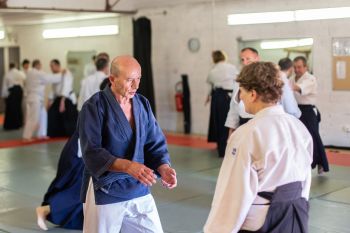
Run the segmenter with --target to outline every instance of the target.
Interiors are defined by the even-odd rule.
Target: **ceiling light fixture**
[[[119,15],[115,13],[104,13],[102,14],[88,14],[69,16],[65,17],[51,18],[47,18],[42,20],[42,21],[44,24],[55,23],[65,22],[78,21],[96,19],[111,18],[116,17]]]
[[[350,7],[341,7],[337,8],[326,8],[316,9],[296,10],[295,13],[295,21],[302,21],[315,20],[330,19],[349,18],[350,16]]]
[[[268,12],[253,13],[241,14],[232,14],[228,15],[227,20],[228,25],[238,25],[253,24],[276,23],[297,21],[318,20],[329,19],[350,18],[350,7],[339,7],[337,8],[330,8],[310,9],[290,11]]]
[[[238,14],[234,14],[228,15],[228,25],[236,25],[255,24],[273,23],[276,22],[290,22],[294,20],[294,15],[293,11],[282,11],[280,12],[264,12],[258,13]]]
[[[269,41],[265,41],[261,42],[260,47],[263,49],[274,49],[289,48],[303,46],[308,46],[313,45],[313,39],[311,38],[303,38],[305,39],[287,40]]]
[[[89,36],[98,36],[111,35],[115,35],[119,33],[119,29],[118,25],[106,25],[102,26],[98,26],[82,27],[70,28],[52,29],[48,29],[44,30],[42,34],[44,39],[61,38],[84,37]]]

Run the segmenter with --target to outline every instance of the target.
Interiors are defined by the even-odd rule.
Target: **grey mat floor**
[[[41,232],[36,225],[34,208],[40,204],[44,193],[55,174],[59,154],[64,142],[52,143],[5,149],[0,149],[0,232],[23,233]],[[165,232],[172,233],[191,233],[200,232],[208,214],[220,165],[222,160],[216,157],[216,152],[211,150],[197,149],[175,146],[169,146],[172,157],[172,164],[177,170],[179,186],[174,190],[166,190],[158,184],[154,186],[152,191],[156,201]],[[311,191],[309,228],[311,233],[350,233],[350,167],[331,166],[331,172],[325,176],[317,176],[314,172]],[[60,229],[50,225],[50,232],[54,233],[65,232],[80,232]]]

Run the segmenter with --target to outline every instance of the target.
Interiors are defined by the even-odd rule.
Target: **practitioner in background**
[[[212,59],[214,63],[213,67],[210,71],[207,78],[207,82],[210,86],[209,91],[207,98],[206,103],[211,102],[210,109],[209,129],[208,136],[208,142],[217,142],[218,156],[220,157],[224,157],[226,145],[228,134],[228,128],[225,127],[225,121],[229,110],[231,97],[236,76],[239,73],[235,66],[227,62],[227,58],[223,51],[218,50],[212,52]]]
[[[3,82],[3,86],[2,95],[5,99],[5,113],[4,124],[3,126],[4,130],[15,130],[21,128],[23,125],[23,113],[22,109],[23,91],[25,79],[25,74],[18,70],[15,63],[10,63],[8,72],[5,76]]]
[[[292,83],[295,97],[302,114],[301,115],[300,119],[304,124],[310,133],[313,139],[314,148],[313,149],[313,159],[312,168],[318,167],[318,175],[329,171],[329,166],[327,158],[326,153],[319,131],[319,123],[321,120],[321,115],[316,106],[315,106],[317,99],[317,78],[308,72],[307,62],[306,57],[300,56],[293,59],[295,76],[290,79]]]

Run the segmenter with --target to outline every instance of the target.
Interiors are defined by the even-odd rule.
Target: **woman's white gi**
[[[219,175],[210,213],[204,228],[204,233],[226,233],[237,232],[241,229],[250,230],[258,230],[264,223],[269,206],[255,204],[265,204],[269,201],[257,196],[257,192],[268,191],[272,192],[279,186],[296,181],[301,181],[303,186],[302,196],[308,200],[311,182],[311,167],[313,146],[311,136],[301,121],[294,117],[284,112],[283,107],[279,105],[266,108],[260,111],[246,124],[238,128],[231,136],[228,141],[225,155]]]

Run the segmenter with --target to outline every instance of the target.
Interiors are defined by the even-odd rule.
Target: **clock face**
[[[199,51],[200,47],[200,42],[198,38],[191,38],[190,40],[189,38],[188,44],[188,48],[191,52],[195,52]]]

